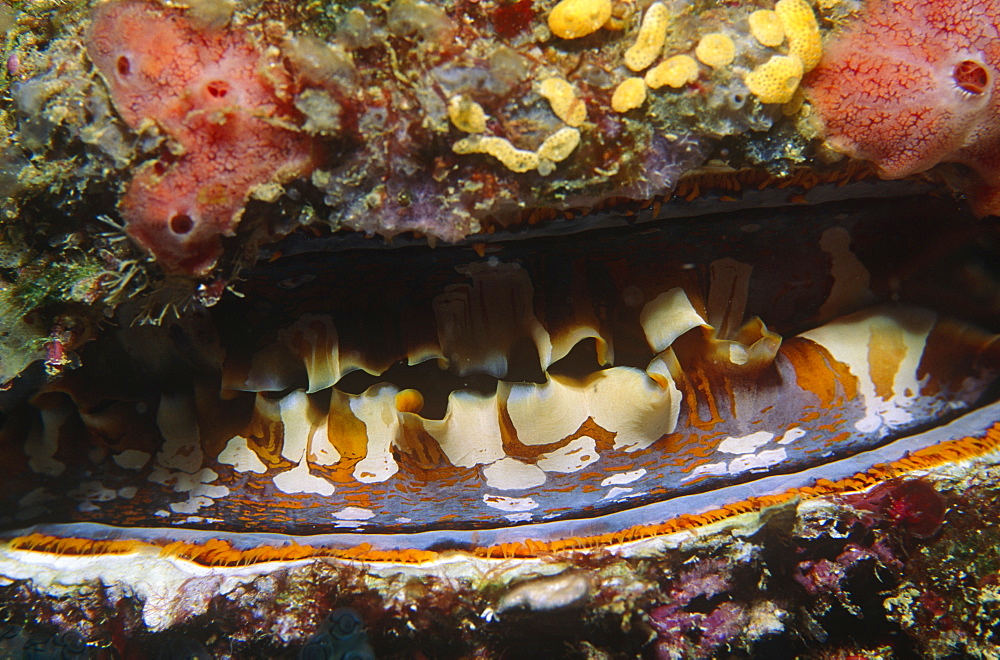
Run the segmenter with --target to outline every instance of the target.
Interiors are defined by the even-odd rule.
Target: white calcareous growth
[[[549,611],[569,608],[581,605],[591,598],[593,587],[591,581],[586,574],[576,571],[568,571],[554,576],[538,578],[521,583],[513,587],[501,597],[495,610],[500,613],[517,608],[524,608],[534,611]]]

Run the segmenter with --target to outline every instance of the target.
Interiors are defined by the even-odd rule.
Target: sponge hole
[[[172,232],[179,235],[184,235],[190,232],[194,227],[194,221],[189,215],[182,213],[178,213],[171,217],[169,221],[169,226]]]
[[[129,57],[122,55],[115,60],[115,67],[119,76],[124,77],[128,77],[131,72],[131,63]]]
[[[958,87],[963,91],[975,95],[981,95],[987,90],[989,83],[989,74],[983,65],[978,62],[971,60],[963,60],[956,65],[953,74],[953,79]]]
[[[206,86],[206,91],[211,97],[220,99],[226,97],[230,88],[227,82],[219,80],[215,80],[209,82]]]

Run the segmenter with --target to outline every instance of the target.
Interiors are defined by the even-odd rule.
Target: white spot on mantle
[[[786,453],[784,448],[770,450],[766,450],[756,454],[750,454],[737,457],[730,462],[728,467],[730,474],[738,474],[750,470],[762,470],[782,462],[786,461]]]
[[[359,507],[351,507],[349,506],[333,513],[333,517],[341,520],[360,521],[367,520],[377,515],[371,510]]]
[[[524,512],[532,510],[539,506],[531,497],[521,498],[514,498],[500,495],[490,494],[484,494],[483,499],[484,503],[489,507],[504,511],[515,512]]]
[[[691,472],[683,481],[688,481],[705,476],[719,476],[728,474],[727,464],[724,462],[713,463],[696,466]]]
[[[129,449],[113,456],[113,460],[120,466],[127,469],[138,470],[145,466],[151,458],[151,454],[140,450]]]
[[[537,466],[524,463],[510,457],[506,457],[490,465],[483,469],[483,474],[489,486],[503,490],[517,490],[535,487],[543,484],[546,480],[545,472]]]
[[[526,522],[530,521],[533,517],[531,513],[521,512],[522,513],[517,513],[505,515],[504,518],[513,523]]]
[[[213,504],[212,498],[203,496],[192,496],[187,501],[176,503],[170,503],[169,508],[176,513],[189,514],[193,514],[199,509]]]
[[[609,500],[616,499],[620,497],[624,498],[629,496],[633,493],[634,489],[630,488],[612,487],[609,492],[602,497],[602,500]]]
[[[255,452],[249,448],[246,438],[238,435],[229,440],[225,448],[219,455],[217,459],[219,463],[232,466],[238,472],[251,472],[262,474],[266,471],[266,467]]]
[[[785,432],[781,438],[777,442],[777,444],[784,445],[790,444],[799,438],[805,436],[807,432],[797,427],[793,427]]]
[[[596,447],[596,443],[592,438],[584,436],[573,440],[564,447],[541,455],[536,462],[537,467],[547,472],[571,473],[579,470],[597,461],[599,457]]]
[[[646,469],[640,469],[628,472],[618,473],[610,476],[601,481],[601,486],[604,487],[618,485],[623,485],[631,483],[639,479],[647,473]]]
[[[754,452],[759,448],[774,438],[774,434],[764,431],[760,431],[749,435],[741,437],[726,437],[718,446],[718,451],[734,454],[745,454]]]
[[[276,488],[288,494],[297,493],[313,493],[323,496],[331,496],[335,489],[331,482],[321,477],[311,474],[307,461],[303,461],[291,469],[274,476],[273,481]]]

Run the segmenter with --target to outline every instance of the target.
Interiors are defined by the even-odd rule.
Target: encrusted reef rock
[[[6,86],[14,102],[6,111],[2,179],[9,215],[22,217],[45,203],[43,192],[61,185],[104,205],[78,207],[76,226],[92,227],[96,215],[109,215],[168,273],[207,276],[224,255],[222,238],[238,233],[242,244],[309,223],[391,237],[408,231],[449,242],[524,219],[531,209],[591,208],[614,198],[646,199],[671,194],[681,176],[709,158],[721,138],[793,127],[802,110],[799,80],[816,64],[821,50],[818,11],[802,0],[781,0],[773,10],[675,1],[590,8],[584,3],[508,2],[432,4],[414,0],[351,7],[241,3],[236,12],[205,9],[223,2],[180,4],[121,0],[55,9],[48,19],[25,8],[8,14]],[[784,155],[768,165],[781,174],[808,158],[811,133],[783,130]],[[727,146],[724,159],[736,167],[755,160],[752,148]],[[228,248],[225,272],[252,255]],[[269,204],[267,213],[254,213],[252,199]]]
[[[637,3],[518,0],[430,3],[418,0],[353,5],[263,2],[110,0],[90,3],[15,4],[4,11],[1,85],[9,98],[0,111],[0,196],[4,215],[6,307],[22,319],[8,333],[40,347],[52,344],[60,326],[76,328],[64,347],[69,351],[92,335],[89,328],[124,301],[139,296],[146,321],[183,307],[213,304],[263,245],[286,235],[345,234],[425,237],[427,241],[490,240],[490,234],[630,200],[667,200],[683,177],[703,166],[730,171],[751,167],[794,180],[798,167],[826,177],[841,153],[872,161],[881,175],[894,178],[925,170],[940,161],[967,163],[976,173],[948,177],[971,191],[979,213],[992,211],[995,62],[989,40],[997,21],[991,2],[951,2],[932,12],[932,4],[788,0],[736,4],[671,0]],[[926,71],[895,76],[896,63],[924,58]],[[17,282],[63,280],[34,296]],[[0,373],[6,381],[31,359],[9,360]],[[864,44],[889,32],[889,48],[873,53]],[[865,57],[886,63],[857,73]],[[49,356],[50,371],[62,358]]]

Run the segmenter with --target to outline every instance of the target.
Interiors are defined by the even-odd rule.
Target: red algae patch
[[[262,54],[243,32],[227,29],[199,29],[182,13],[145,2],[105,2],[95,8],[87,42],[89,56],[107,82],[116,109],[132,129],[141,130],[155,123],[172,141],[161,158],[145,165],[135,174],[119,206],[131,237],[155,257],[166,271],[198,276],[209,272],[222,253],[221,236],[233,235],[248,196],[255,186],[306,174],[312,169],[311,139],[288,128],[291,111],[284,92],[291,80],[281,65]]]
[[[829,146],[850,156],[871,161],[884,178],[899,178],[923,171],[941,162],[959,162],[978,172],[984,183],[971,191],[973,205],[979,215],[1000,213],[1000,91],[997,86],[1000,67],[1000,3],[995,0],[875,0],[867,3],[863,15],[827,46],[821,65],[806,78],[807,93],[823,122]]]
[[[946,511],[945,501],[932,484],[922,479],[894,479],[879,484],[864,493],[852,493],[843,498],[844,503],[873,513],[876,518],[880,518],[919,538],[931,537],[941,527]]]

